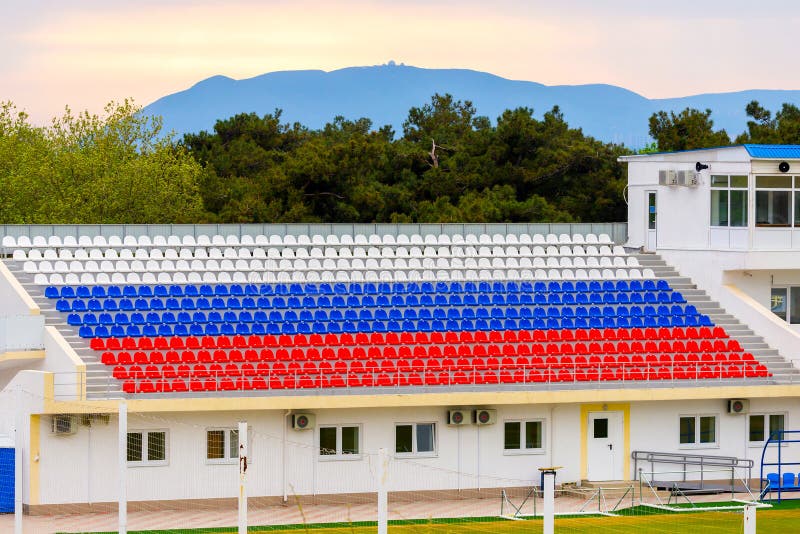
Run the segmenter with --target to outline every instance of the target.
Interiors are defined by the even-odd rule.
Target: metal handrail
[[[687,466],[700,466],[700,490],[704,489],[705,476],[704,469],[708,467],[720,467],[731,470],[731,478],[733,480],[735,469],[746,469],[748,488],[752,477],[753,460],[728,456],[705,455],[686,453],[672,453],[653,451],[633,451],[630,456],[634,461],[634,471],[638,478],[639,474],[638,465],[640,461],[650,463],[651,473],[654,472],[654,467],[656,463],[682,466],[683,481],[686,481]]]

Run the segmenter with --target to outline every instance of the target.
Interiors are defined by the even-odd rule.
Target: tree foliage
[[[625,219],[625,208],[621,194],[625,184],[624,170],[615,158],[627,152],[624,147],[602,143],[568,126],[558,107],[546,113],[541,120],[534,118],[532,109],[522,108],[506,111],[493,126],[487,117],[478,116],[472,103],[436,93],[427,104],[410,109],[399,139],[388,126],[375,130],[368,119],[349,120],[339,116],[319,131],[282,123],[280,110],[262,117],[246,113],[216,123],[214,131],[185,135],[183,143],[204,166],[201,190],[209,219],[221,222],[475,222],[612,221]]]
[[[203,167],[184,149],[160,134],[160,120],[140,116],[138,108],[127,100],[122,103],[112,103],[107,106],[103,118],[86,112],[75,115],[68,109],[47,127],[32,126],[24,112],[18,112],[11,102],[0,105],[0,220],[4,223],[156,223],[193,222],[203,218],[203,207],[197,184]]]
[[[747,123],[747,131],[737,137],[736,142],[741,143],[776,144],[800,144],[800,108],[790,103],[784,103],[779,111],[773,117],[771,112],[762,107],[757,101],[751,101],[746,108],[746,112],[750,119]]]
[[[725,129],[714,131],[711,117],[711,110],[700,111],[696,109],[686,108],[677,115],[673,112],[660,111],[652,115],[649,120],[649,133],[656,142],[659,151],[671,151],[730,145],[731,141]]]

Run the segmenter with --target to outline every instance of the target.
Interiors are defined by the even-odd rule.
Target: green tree
[[[39,127],[29,124],[27,115],[18,112],[10,102],[0,106],[0,219],[6,223],[173,223],[201,221],[204,217],[198,183],[202,167],[187,151],[162,134],[160,120],[141,115],[138,107],[127,101],[107,105],[103,117],[85,112],[75,115],[68,109],[48,126]]]
[[[672,151],[730,145],[731,141],[725,129],[714,131],[711,116],[711,110],[700,111],[696,109],[686,108],[677,115],[673,112],[660,111],[652,115],[649,120],[649,132],[652,138],[656,141],[659,151]]]
[[[771,112],[763,107],[756,101],[751,101],[746,107],[746,114],[752,119],[747,122],[747,131],[737,137],[736,142],[741,143],[776,144],[800,144],[800,108],[790,103],[784,103],[781,109],[773,117]]]

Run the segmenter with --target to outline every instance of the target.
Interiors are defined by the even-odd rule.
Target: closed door
[[[623,412],[603,411],[605,412],[589,412],[587,439],[587,477],[589,481],[623,480]]]
[[[646,250],[652,252],[656,251],[657,245],[657,196],[656,191],[646,191],[647,203],[647,208],[646,219],[647,223],[646,228]]]

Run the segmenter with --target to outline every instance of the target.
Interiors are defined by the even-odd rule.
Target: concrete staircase
[[[756,335],[749,327],[724,310],[718,302],[712,300],[704,290],[698,288],[690,278],[683,276],[657,254],[651,253],[632,254],[644,268],[651,268],[657,277],[665,279],[672,288],[680,292],[690,304],[694,305],[699,312],[710,317],[714,324],[722,326],[730,337],[737,340],[745,351],[752,353],[757,360],[765,365],[773,375],[772,380],[779,383],[797,383],[800,378],[800,371],[789,362],[779,355],[778,351],[770,347],[761,336]]]

